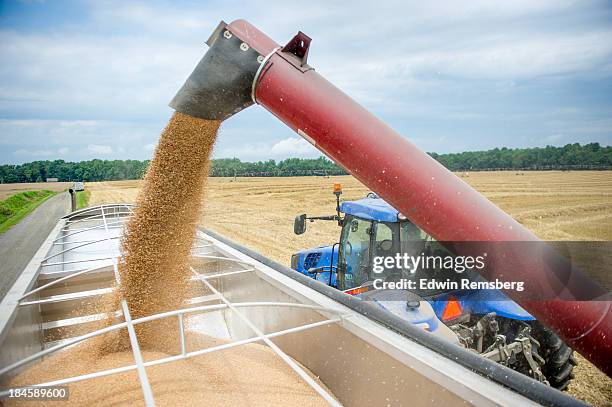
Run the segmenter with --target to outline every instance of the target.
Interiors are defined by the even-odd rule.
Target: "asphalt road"
[[[61,217],[67,214],[70,209],[70,195],[65,191],[48,199],[20,222],[4,233],[0,235],[0,300],[4,297],[15,281]]]

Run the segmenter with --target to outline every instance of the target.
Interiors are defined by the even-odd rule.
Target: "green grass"
[[[88,205],[89,200],[91,192],[88,190],[84,191],[78,191],[76,197],[77,201],[77,209],[79,209],[87,207]]]
[[[0,234],[6,231],[11,227],[18,223],[22,219],[30,213],[37,207],[46,200],[57,193],[57,192],[46,190],[38,190],[36,191],[31,191],[23,192],[13,195],[6,199],[0,202]]]

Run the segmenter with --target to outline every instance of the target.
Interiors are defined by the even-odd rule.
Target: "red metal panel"
[[[303,72],[275,53],[260,75],[256,91],[256,98],[259,103],[400,211],[416,224],[439,241],[535,241],[537,237],[471,187],[354,101],[314,71]],[[612,315],[609,302],[529,301],[513,292],[508,294],[533,315],[558,333],[570,345],[610,375],[612,355]],[[528,279],[550,284],[546,276],[525,258],[518,258],[513,264],[521,266],[511,274],[505,273],[487,277],[505,280]]]
[[[293,56],[276,54],[272,56],[262,71],[256,89],[256,100],[260,104],[409,218],[413,222],[439,241],[536,241],[537,237],[463,181],[415,146],[312,70],[305,71],[288,62]],[[612,355],[612,306],[610,302],[550,301],[532,301],[538,293],[528,293],[522,296],[514,292],[506,293],[539,320],[559,334],[569,345],[610,375]],[[497,268],[498,274],[486,277],[507,280],[536,281],[550,292],[557,292],[565,282],[551,281],[548,275],[528,258],[515,253],[511,269]],[[260,53],[266,55],[279,45],[245,20],[236,20],[227,26],[233,33]],[[578,286],[593,284],[583,276],[572,275]]]
[[[269,54],[272,50],[279,46],[272,39],[245,20],[240,19],[234,21],[227,25],[227,27],[231,32],[258,52],[263,55]]]

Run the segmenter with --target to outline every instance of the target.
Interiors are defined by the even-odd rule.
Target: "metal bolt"
[[[232,35],[230,31],[226,30],[223,34],[224,38],[229,39],[233,36]]]
[[[261,64],[263,62],[264,58],[262,55],[259,55],[257,58],[257,62]]]
[[[249,45],[245,43],[241,43],[240,48],[243,51],[247,51],[249,49]]]

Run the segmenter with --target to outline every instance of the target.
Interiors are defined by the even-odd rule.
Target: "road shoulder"
[[[36,209],[7,231],[0,235],[0,279],[0,300],[5,296],[31,258],[60,218],[68,213],[70,208],[70,198],[68,193],[60,193],[51,197],[40,205]]]

